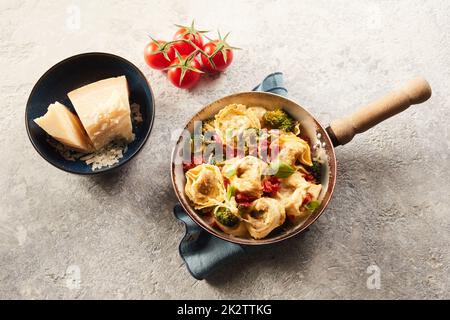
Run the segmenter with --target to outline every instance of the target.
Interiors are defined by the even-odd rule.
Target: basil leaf
[[[274,176],[280,178],[286,178],[293,174],[296,171],[295,168],[285,163],[281,162],[274,162],[276,163],[271,163],[271,165],[270,166],[274,173]]]
[[[313,211],[319,207],[320,203],[319,201],[315,200],[312,201],[306,205],[305,206],[309,211]]]
[[[230,200],[235,194],[236,188],[234,186],[230,185],[227,188],[227,195],[226,193],[227,200]]]

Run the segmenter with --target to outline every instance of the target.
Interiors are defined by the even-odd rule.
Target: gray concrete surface
[[[0,1],[0,128],[0,195],[0,298],[184,298],[347,298],[450,298],[449,242],[450,218],[449,100],[450,76],[450,2],[445,0],[359,1],[148,1]],[[284,71],[291,97],[309,109],[325,124],[376,98],[394,86],[418,74],[428,78],[434,91],[431,102],[415,107],[359,137],[337,151],[339,172],[335,196],[327,211],[309,231],[298,237],[230,264],[207,281],[196,281],[187,272],[176,249],[184,227],[173,218],[171,211],[176,200],[169,177],[170,136],[172,129],[178,128],[203,105],[226,94],[249,89],[267,74],[274,71]],[[58,171],[39,157],[27,139],[23,118],[26,101],[34,83],[51,65],[71,55],[89,51],[104,51],[121,55],[138,65],[148,78],[156,94],[157,108],[155,125],[150,139],[140,155],[118,173],[104,177],[85,178]],[[149,34],[162,38],[171,38],[173,23],[188,23],[194,17],[200,27],[233,31],[229,41],[245,50],[238,52],[231,68],[217,79],[204,81],[190,93],[171,86],[162,73],[150,70],[143,61],[142,50]],[[373,276],[380,273],[380,289],[373,289]]]

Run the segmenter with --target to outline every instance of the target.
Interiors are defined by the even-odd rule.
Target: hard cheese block
[[[89,152],[93,150],[89,139],[78,117],[71,112],[67,107],[56,101],[56,103],[49,105],[47,112],[44,116],[34,119],[35,122],[44,130],[55,139],[67,146],[77,151],[84,152]]]
[[[125,76],[121,76],[102,80],[87,85],[68,93],[68,96],[72,103],[90,139],[97,150],[103,147],[113,140],[118,138],[122,138],[129,142],[133,140],[132,126],[130,114],[130,110],[127,81]]]

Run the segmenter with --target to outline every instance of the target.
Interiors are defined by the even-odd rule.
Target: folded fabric
[[[179,245],[179,252],[186,265],[187,268],[193,277],[199,280],[203,280],[220,266],[229,261],[238,257],[250,249],[250,247],[236,244],[220,239],[208,233],[189,217],[180,204],[174,206],[174,215],[186,225],[186,232]],[[277,72],[267,76],[262,82],[253,89],[253,91],[262,91],[269,92],[284,96],[287,95],[287,89],[283,87],[283,73]]]

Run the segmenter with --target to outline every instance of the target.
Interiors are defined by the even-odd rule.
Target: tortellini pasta
[[[319,184],[314,184],[306,181],[300,172],[296,172],[289,177],[283,180],[280,191],[278,192],[277,197],[284,206],[288,219],[295,224],[308,217],[310,212],[302,205],[308,193],[312,200],[317,200],[319,196],[322,186]]]
[[[185,175],[186,177],[185,193],[194,204],[195,209],[201,209],[217,205],[217,202],[222,202],[225,198],[225,189],[222,176],[219,168],[216,166],[208,164],[201,164],[187,171]]]
[[[216,222],[219,228],[220,229],[224,232],[230,235],[237,237],[244,237],[248,235],[248,231],[246,226],[244,222],[239,222],[236,226],[232,227],[230,227],[223,225],[216,219]]]
[[[262,198],[255,200],[253,204],[253,208],[251,213],[246,215],[245,223],[249,232],[252,237],[256,239],[260,239],[264,238],[272,231],[283,224],[285,220],[285,210],[282,204],[277,200],[272,198],[262,197]]]
[[[254,197],[260,197],[262,194],[261,178],[268,165],[263,161],[253,156],[247,156],[241,159],[234,158],[226,162],[222,170],[222,172],[230,181],[237,191],[247,194]]]
[[[308,166],[312,166],[311,152],[310,148],[307,142],[299,137],[292,133],[286,133],[280,135],[277,141],[280,148],[280,151],[278,155],[279,160],[288,164],[295,167],[297,161]]]
[[[267,110],[265,108],[257,106],[253,106],[255,107],[250,107],[247,109],[249,113],[251,113],[255,115],[256,117],[260,122],[261,124],[263,121],[263,117]]]
[[[260,122],[256,115],[252,112],[249,112],[246,106],[241,104],[233,104],[227,106],[220,111],[215,117],[214,126],[217,133],[222,140],[222,141],[226,141],[235,136],[239,133],[246,129],[253,128],[260,129]]]

